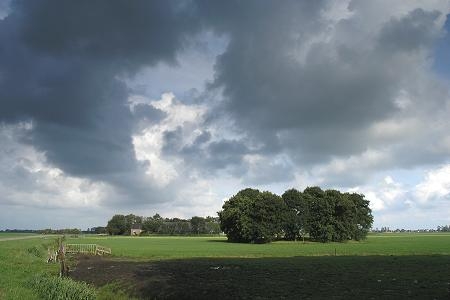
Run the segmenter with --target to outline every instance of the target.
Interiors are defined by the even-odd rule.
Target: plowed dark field
[[[70,276],[74,279],[87,282],[99,287],[113,282],[131,296],[141,299],[450,299],[450,256],[371,256],[313,257],[232,259],[220,258],[147,261],[130,261],[107,258],[82,256],[78,258],[78,264],[72,271]]]

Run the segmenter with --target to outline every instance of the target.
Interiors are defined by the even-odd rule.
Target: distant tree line
[[[218,234],[221,232],[218,217],[206,217],[206,218],[195,216],[190,219],[170,218],[164,218],[157,214],[151,217],[138,216],[131,214],[125,215],[117,214],[110,219],[105,229],[105,232],[111,235],[129,235],[132,227],[138,225],[143,230],[142,235],[149,234],[174,235],[187,235],[210,234]]]
[[[368,200],[365,200],[364,195],[355,193],[343,193],[337,190],[328,190],[324,191],[318,187],[308,187],[302,192],[295,189],[287,190],[281,197],[268,191],[261,192],[256,189],[249,188],[242,190],[225,202],[219,214],[220,228],[227,236],[229,241],[234,242],[259,243],[266,243],[276,239],[296,240],[308,237],[313,240],[322,242],[356,240],[364,239],[372,226],[373,218]]]
[[[76,228],[56,229],[51,229],[49,228],[47,229],[32,230],[26,229],[7,229],[3,231],[0,231],[0,232],[15,233],[26,233],[45,234],[69,234],[76,235],[81,233],[81,230]]]
[[[445,232],[450,232],[450,225],[445,225],[441,226],[437,226],[437,229],[425,228],[408,229],[400,228],[392,229],[389,227],[384,227],[372,229],[371,232],[378,233],[424,233]]]
[[[39,230],[23,229],[7,229],[0,231],[0,232],[11,233],[37,233],[38,231]]]

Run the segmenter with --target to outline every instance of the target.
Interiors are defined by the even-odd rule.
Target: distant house
[[[139,236],[142,231],[142,225],[140,224],[134,224],[133,226],[132,224],[130,235],[133,236]]]

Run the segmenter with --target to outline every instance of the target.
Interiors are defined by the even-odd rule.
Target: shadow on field
[[[231,242],[226,239],[209,239],[211,240],[207,240],[207,242],[219,243],[223,243],[238,244],[242,244],[238,242]],[[309,242],[313,241],[309,238],[305,238],[304,241],[300,240],[298,240],[296,241],[300,243],[303,242]],[[278,240],[273,240],[276,241],[286,241],[282,239]]]
[[[72,278],[100,286],[114,282],[119,283],[131,295],[144,299],[322,299],[330,298],[335,299],[450,299],[450,256],[323,256],[317,257],[265,258],[210,258],[141,262],[105,259],[96,257],[81,257],[77,267],[71,274]]]

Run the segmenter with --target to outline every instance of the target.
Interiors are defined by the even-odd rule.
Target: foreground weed
[[[136,298],[131,298],[128,294],[123,291],[124,287],[121,286],[117,284],[108,284],[104,286],[103,286],[98,290],[97,295],[97,300],[136,300]]]
[[[28,282],[29,286],[39,294],[43,299],[54,300],[96,300],[96,294],[95,289],[85,283],[81,282],[77,282],[69,278],[60,278],[55,276],[51,276],[46,274],[40,274],[31,278]]]

